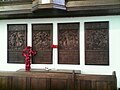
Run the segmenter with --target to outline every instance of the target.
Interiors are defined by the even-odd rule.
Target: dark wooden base
[[[66,73],[64,72],[46,72],[40,71],[34,72],[36,71],[29,72],[20,71],[16,72],[0,72],[0,90],[117,90],[117,84],[116,75],[94,75],[82,74],[76,73],[74,72],[75,71]]]

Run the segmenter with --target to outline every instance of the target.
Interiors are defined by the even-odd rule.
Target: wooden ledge
[[[28,72],[36,72],[49,73],[72,73],[81,74],[81,71],[79,70],[73,70],[61,69],[32,69]],[[25,69],[21,69],[16,72],[26,72]]]

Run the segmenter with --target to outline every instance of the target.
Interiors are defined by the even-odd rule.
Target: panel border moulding
[[[85,65],[109,65],[109,21],[99,21],[101,22],[97,21],[99,22],[85,22]]]
[[[11,63],[24,64],[24,56],[22,54],[23,49],[27,46],[27,24],[7,24],[7,63]]]

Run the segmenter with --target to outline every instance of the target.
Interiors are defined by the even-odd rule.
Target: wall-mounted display
[[[85,64],[88,65],[109,65],[109,23],[108,21],[104,21],[102,22],[85,22]]]
[[[58,23],[58,63],[61,64],[80,64],[79,55],[80,57],[79,52],[79,23]]]
[[[7,40],[8,44],[7,45],[7,56],[8,54],[7,62],[10,63],[24,63],[24,57],[22,55],[22,50],[26,47],[27,43],[27,24],[8,24],[7,27],[7,34],[8,32]]]
[[[43,24],[32,24],[32,44],[33,50],[34,50],[38,53],[33,57],[33,61],[32,59],[33,64],[52,64],[52,48],[51,47],[52,43],[52,39],[53,35],[52,37],[53,29],[53,24],[49,23],[51,24],[45,24],[47,23]]]

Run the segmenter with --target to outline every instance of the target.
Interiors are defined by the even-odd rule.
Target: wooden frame
[[[97,21],[99,22],[85,22],[85,64],[88,65],[109,65],[109,22],[107,21],[99,21],[101,22]]]
[[[22,56],[22,52],[23,50],[27,45],[27,24],[7,24],[7,62],[10,63],[22,63],[23,65],[24,61],[24,56]]]
[[[53,53],[51,46],[53,41],[52,40],[53,34],[52,36],[53,32],[53,24],[51,23],[46,23],[44,24],[32,24],[32,44],[33,50],[37,51],[37,53],[33,58],[33,59],[32,63],[35,64],[50,64],[54,63],[52,61],[52,51]]]
[[[58,63],[61,64],[80,64],[80,59],[79,55],[80,57],[79,50],[79,23],[77,22],[73,22],[75,23],[58,23]]]

